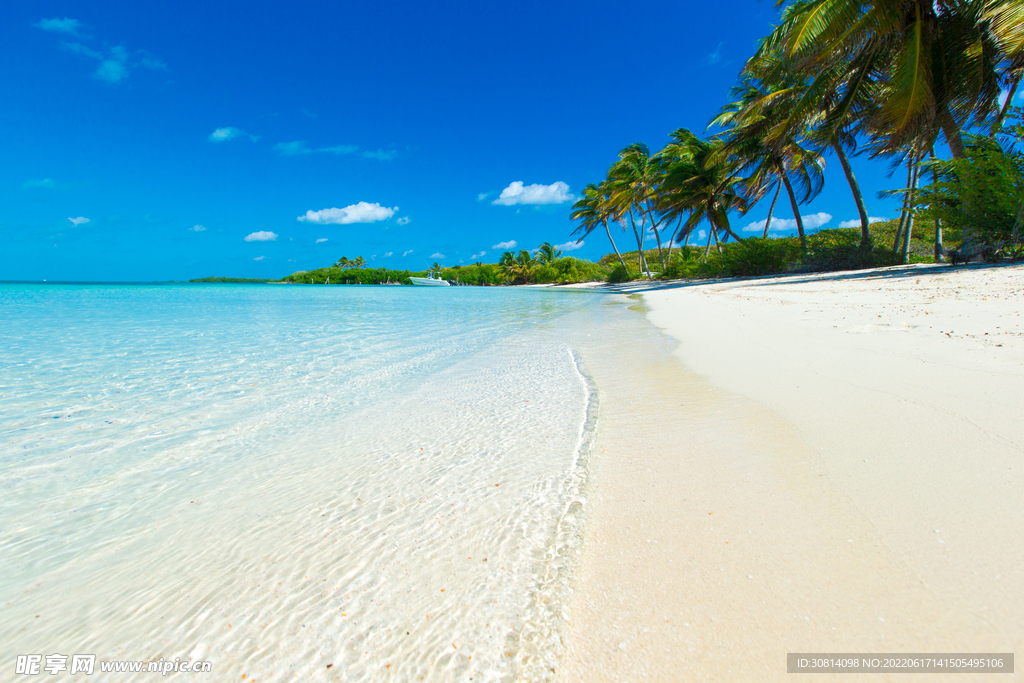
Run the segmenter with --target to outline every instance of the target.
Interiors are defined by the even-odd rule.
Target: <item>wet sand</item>
[[[557,672],[559,681],[784,680],[787,652],[1024,652],[1024,419],[1024,267],[949,269],[917,266],[873,271],[667,286],[628,285],[643,297],[636,325],[650,321],[647,343],[634,348],[595,344],[582,355],[603,395],[590,479],[584,547],[564,636],[566,653]],[[951,681],[994,680],[997,675],[956,674]],[[913,675],[872,675],[872,680],[921,680]],[[997,680],[1022,680],[1019,673]]]

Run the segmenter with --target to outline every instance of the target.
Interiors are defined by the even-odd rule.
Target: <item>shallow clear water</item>
[[[566,559],[572,543],[598,396],[565,338],[574,313],[598,310],[602,295],[584,291],[465,288],[232,286],[0,285],[0,633],[0,662],[28,653],[97,654],[99,659],[196,659],[213,661],[213,679],[283,680],[315,673],[343,680],[504,680],[544,677],[555,641]]]

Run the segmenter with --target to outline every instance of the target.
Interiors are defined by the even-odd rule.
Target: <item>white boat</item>
[[[445,287],[450,286],[450,283],[440,277],[440,272],[435,279],[434,273],[430,271],[427,272],[427,277],[409,277],[413,285],[426,286],[443,286]]]

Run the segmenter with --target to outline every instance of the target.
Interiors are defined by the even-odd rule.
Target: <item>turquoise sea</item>
[[[208,285],[92,285],[0,284],[0,546],[0,661],[13,663],[17,654],[96,654],[99,660],[209,660],[216,680],[282,681],[312,675],[340,680],[544,680],[558,651],[557,625],[576,544],[590,438],[597,415],[598,394],[569,341],[582,316],[599,316],[606,294],[567,289]]]

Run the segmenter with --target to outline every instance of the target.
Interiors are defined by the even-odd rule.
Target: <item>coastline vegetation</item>
[[[1024,221],[1024,112],[1012,104],[1024,72],[1024,4],[1017,0],[867,0],[780,0],[781,20],[743,67],[731,98],[707,126],[719,130],[705,139],[683,127],[671,133],[669,144],[654,154],[641,142],[624,147],[602,181],[588,185],[573,207],[572,219],[580,222],[573,234],[581,240],[599,228],[607,235],[614,253],[601,260],[616,282],[638,277],[702,277],[877,266],[945,260],[949,243],[954,262],[981,257],[1021,258]],[[859,218],[860,227],[807,233],[799,208],[822,192],[826,156],[834,156],[842,166]],[[903,198],[900,219],[873,225],[849,159],[858,153],[906,170],[906,184],[880,194]],[[770,208],[760,236],[741,238],[729,218],[745,215],[763,200]],[[770,237],[771,223],[781,197],[796,226],[796,237]],[[615,225],[636,248],[622,254],[610,228]],[[951,159],[938,158],[941,141],[947,145]]]
[[[194,283],[247,283],[262,284],[270,282],[276,282],[275,280],[254,278],[245,278],[223,277],[209,276],[211,277],[198,278],[189,280],[189,282]]]
[[[742,68],[731,98],[707,124],[718,131],[705,138],[683,127],[673,131],[666,147],[654,153],[642,142],[624,147],[602,180],[585,186],[570,215],[579,225],[571,234],[581,241],[599,228],[608,238],[613,252],[596,263],[562,254],[548,242],[531,251],[505,252],[496,264],[434,265],[430,270],[454,284],[485,286],[516,284],[562,284],[600,280],[620,282],[640,277],[679,278],[756,275],[821,270],[852,269],[912,263],[1024,258],[1024,109],[1012,106],[1024,74],[1024,1],[1010,0],[777,0],[781,19]],[[800,210],[823,190],[828,157],[834,157],[842,167],[859,222],[857,227],[807,231]],[[873,223],[849,159],[857,154],[888,165],[907,180],[879,195],[902,198],[900,218]],[[362,256],[353,260],[343,257],[332,266],[288,275],[281,282],[315,284],[406,284],[427,272],[368,267]],[[732,222],[765,202],[768,216],[756,235],[744,237]],[[792,215],[797,235],[788,238],[771,233],[776,214]],[[258,282],[239,278],[204,278],[193,282]],[[623,253],[614,238],[613,227],[632,248]]]
[[[532,284],[565,284],[606,280],[612,269],[599,263],[564,255],[547,241],[534,250],[506,251],[497,264],[478,263],[447,266],[435,262],[430,269],[422,271],[392,270],[385,268],[368,268],[362,256],[352,259],[343,257],[332,266],[308,271],[298,271],[282,278],[281,282],[301,284],[370,284],[379,285],[396,284],[411,285],[410,277],[425,277],[429,271],[455,285],[490,286]]]

